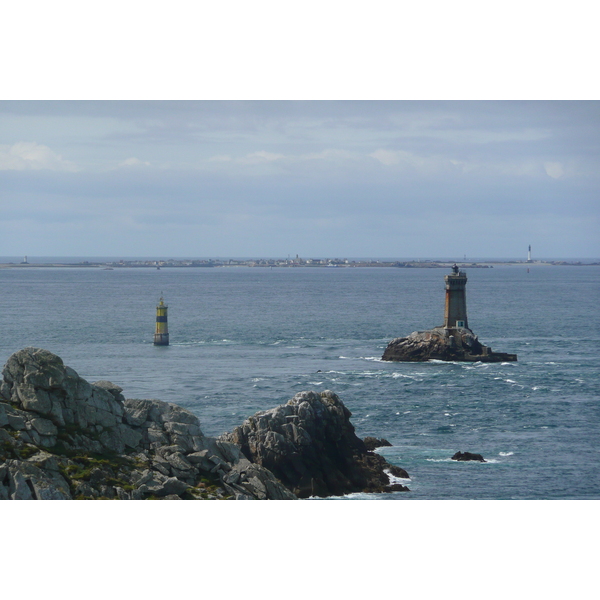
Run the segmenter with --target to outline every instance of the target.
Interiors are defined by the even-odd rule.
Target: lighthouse
[[[162,295],[156,308],[156,328],[154,336],[154,345],[165,346],[169,345],[169,338],[167,316],[168,307],[164,302]]]
[[[531,245],[529,245],[528,248],[528,252],[527,263],[531,263],[532,262],[531,255]]]
[[[444,276],[446,287],[444,323],[444,328],[448,329],[459,328],[464,328],[468,329],[468,325],[466,303],[466,289],[467,277],[465,272],[459,270],[456,264],[452,267],[452,274]]]

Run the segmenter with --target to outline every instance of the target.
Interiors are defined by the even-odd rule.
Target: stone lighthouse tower
[[[449,329],[460,328],[464,328],[468,329],[468,324],[466,302],[466,289],[467,277],[465,272],[459,270],[455,264],[452,268],[452,274],[445,276],[446,293],[445,298],[444,328]]]
[[[517,354],[493,352],[491,348],[481,343],[468,324],[466,302],[466,289],[467,277],[455,264],[452,268],[452,273],[444,277],[446,286],[444,325],[423,331],[416,331],[405,337],[396,338],[389,342],[382,357],[382,361],[426,361],[431,359],[448,361],[489,362],[517,361]]]
[[[154,345],[166,346],[169,345],[169,338],[167,316],[168,307],[164,302],[162,295],[156,309],[156,328],[154,336]]]

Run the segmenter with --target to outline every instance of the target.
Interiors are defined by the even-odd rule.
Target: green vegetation
[[[37,447],[30,444],[24,444],[21,442],[14,444],[8,441],[4,441],[0,446],[0,460],[4,461],[8,459],[24,460],[36,454],[39,450]]]

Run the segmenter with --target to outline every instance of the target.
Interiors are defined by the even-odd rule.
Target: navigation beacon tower
[[[452,267],[452,274],[444,276],[446,286],[444,324],[444,328],[449,329],[460,328],[464,328],[468,329],[468,325],[466,303],[466,289],[467,277],[465,272],[459,270],[456,264]]]
[[[154,336],[154,345],[166,346],[169,345],[169,339],[167,315],[168,306],[164,302],[162,295],[156,308],[156,328]]]
[[[533,262],[531,258],[531,245],[529,245],[528,250],[527,264]]]

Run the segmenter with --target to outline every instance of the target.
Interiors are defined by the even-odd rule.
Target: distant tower
[[[532,262],[531,255],[531,245],[529,245],[528,250],[528,255],[527,262],[530,263]]]
[[[154,345],[158,345],[165,346],[169,345],[169,339],[167,315],[168,306],[164,302],[162,295],[156,310],[156,330],[154,336]]]
[[[467,312],[466,305],[466,289],[467,277],[465,273],[458,268],[456,264],[452,267],[453,273],[445,276],[446,289],[444,323],[445,328],[468,328]]]

